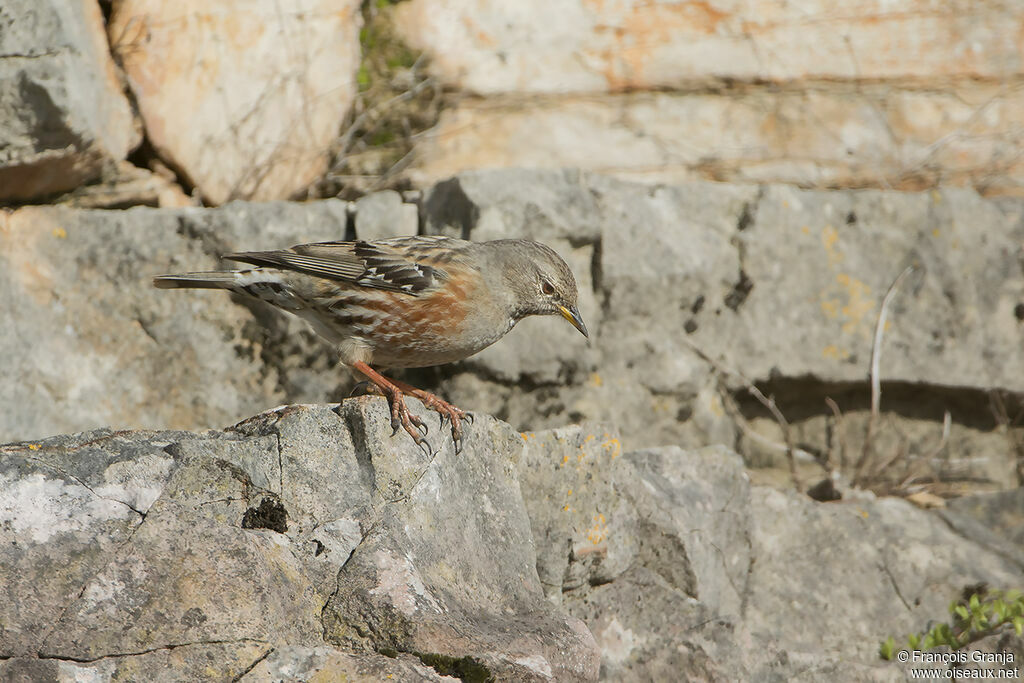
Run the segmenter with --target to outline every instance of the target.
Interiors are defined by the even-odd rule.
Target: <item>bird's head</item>
[[[578,292],[575,279],[569,267],[561,257],[546,245],[528,240],[502,240],[492,243],[502,254],[504,276],[513,293],[512,310],[511,316],[513,323],[529,315],[561,315],[586,337],[590,337],[578,309]]]

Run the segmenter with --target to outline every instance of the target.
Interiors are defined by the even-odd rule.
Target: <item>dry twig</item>
[[[881,352],[884,330],[888,313],[888,308],[902,282],[909,274],[915,270],[915,266],[911,265],[904,269],[891,284],[882,301],[876,325],[873,342],[869,377],[871,388],[871,412],[868,420],[865,437],[860,456],[856,464],[853,480],[854,485],[859,485],[863,479],[863,470],[871,454],[874,427],[879,415],[881,392],[881,379],[880,368]]]

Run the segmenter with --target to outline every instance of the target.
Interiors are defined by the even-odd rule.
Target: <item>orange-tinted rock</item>
[[[169,3],[158,0],[125,0],[115,4],[108,31],[112,48],[122,62],[153,146],[162,158],[196,186],[206,201],[217,204],[233,199],[265,200],[287,198],[307,187],[325,170],[330,150],[355,94],[355,72],[358,65],[358,3],[354,0],[304,0],[282,4],[268,1],[230,0],[213,4],[196,0]]]
[[[877,0],[856,0],[839,5],[823,0],[795,3],[730,0],[571,0],[564,2],[480,2],[476,0],[412,0],[396,6],[397,23],[405,40],[431,57],[433,70],[447,85],[484,94],[503,92],[563,93],[692,87],[723,80],[788,82],[809,79],[883,79],[954,78],[1001,79],[1020,72],[1024,63],[1024,15],[1014,3],[980,3],[969,0],[911,0],[895,4]]]

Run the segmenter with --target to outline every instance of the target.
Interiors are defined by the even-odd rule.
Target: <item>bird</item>
[[[404,398],[412,395],[449,422],[456,455],[462,448],[462,421],[473,416],[436,395],[382,374],[377,368],[415,368],[439,365],[465,359],[498,341],[526,316],[559,314],[589,339],[588,331],[578,309],[578,288],[570,267],[552,248],[535,241],[518,238],[476,242],[449,237],[423,235],[366,241],[339,241],[302,244],[280,250],[227,253],[221,258],[247,265],[238,269],[161,275],[154,277],[153,286],[164,289],[219,289],[264,302],[301,318],[337,349],[341,363],[365,379],[365,387],[388,400],[393,437],[401,427],[429,457],[433,449],[425,438],[429,430],[423,421],[409,411]]]

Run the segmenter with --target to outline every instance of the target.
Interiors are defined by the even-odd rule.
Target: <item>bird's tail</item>
[[[153,283],[156,288],[166,289],[194,288],[199,289],[231,289],[238,281],[238,276],[242,271],[211,271],[163,275],[154,277]]]

